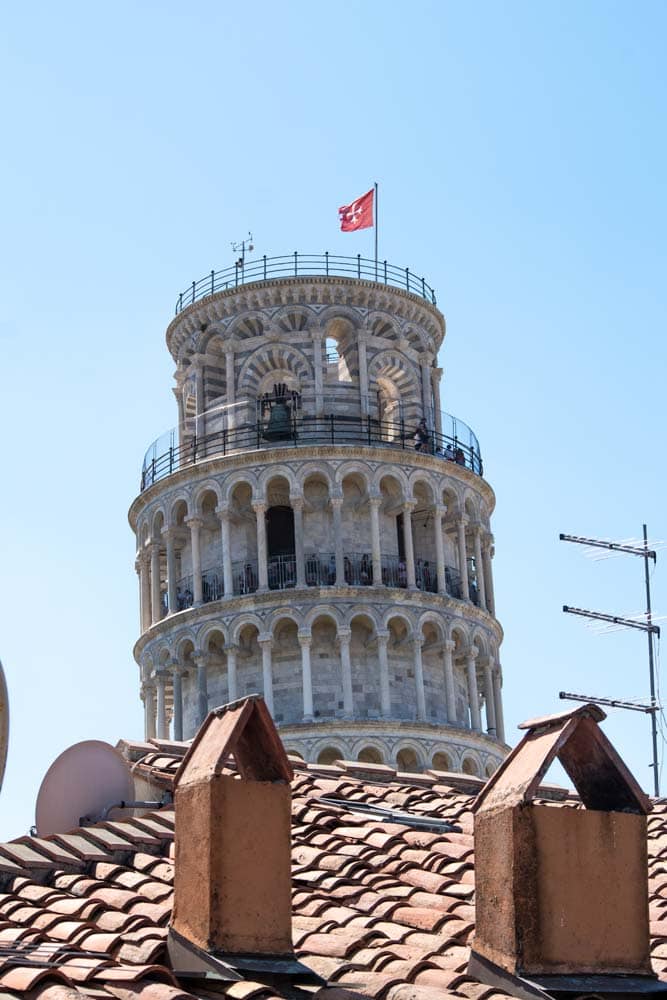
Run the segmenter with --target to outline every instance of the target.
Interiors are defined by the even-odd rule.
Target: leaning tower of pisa
[[[505,755],[499,650],[503,632],[495,617],[490,520],[495,495],[484,478],[478,441],[468,425],[441,410],[441,371],[435,363],[446,329],[431,286],[408,270],[358,258],[296,255],[239,262],[230,270],[211,273],[180,295],[165,338],[174,362],[178,425],[150,446],[143,464],[140,491],[128,514],[137,542],[141,633],[135,647],[148,737],[191,738],[210,707],[256,692],[263,693],[288,749],[310,762],[328,763],[341,758],[417,771],[431,768],[488,775]]]

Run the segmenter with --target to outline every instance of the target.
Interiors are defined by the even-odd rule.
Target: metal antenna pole
[[[564,534],[560,534],[560,540],[584,545],[589,547],[606,549],[610,551],[640,556],[644,561],[646,600],[645,621],[567,606],[563,606],[564,612],[629,628],[638,629],[647,633],[649,658],[650,704],[649,708],[635,708],[634,710],[646,711],[651,717],[652,749],[653,758],[650,766],[654,773],[654,792],[656,797],[660,797],[659,780],[657,712],[661,710],[656,698],[655,668],[653,642],[653,634],[661,635],[659,627],[653,624],[651,602],[649,568],[649,558],[656,562],[657,557],[655,549],[648,549],[647,524],[643,524],[643,545],[640,546]],[[626,709],[631,708],[631,704],[609,699],[595,699],[607,704]],[[583,696],[562,692],[559,697],[571,700],[584,700]]]
[[[649,561],[650,555],[648,547],[647,530],[647,525],[643,524],[644,561],[646,596],[646,616],[648,627],[647,634],[649,661],[650,685],[650,694],[651,704],[654,710],[651,714],[651,722],[653,757],[654,782],[655,796],[659,798],[659,771],[658,756],[657,717],[655,690],[655,675],[653,641],[651,598],[649,568]],[[653,560],[657,557],[653,551]]]

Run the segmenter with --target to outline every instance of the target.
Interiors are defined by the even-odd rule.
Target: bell
[[[271,409],[268,425],[263,432],[263,437],[268,440],[279,440],[291,437],[291,427],[290,412],[286,403],[282,400],[278,400],[274,404]]]

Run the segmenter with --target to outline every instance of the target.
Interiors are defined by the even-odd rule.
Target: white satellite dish
[[[4,672],[0,662],[0,787],[2,786],[7,758],[9,734],[9,707],[8,694]]]
[[[36,828],[39,836],[67,832],[79,826],[83,817],[98,818],[110,805],[134,799],[134,786],[128,764],[112,746],[102,741],[89,740],[77,743],[65,750],[50,766],[41,784],[36,803]],[[109,818],[120,818],[122,814],[112,812]]]

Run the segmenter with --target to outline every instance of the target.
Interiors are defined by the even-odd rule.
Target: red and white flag
[[[361,229],[372,227],[374,223],[373,214],[373,210],[374,190],[372,189],[348,205],[342,206],[338,209],[342,232],[352,232]]]

